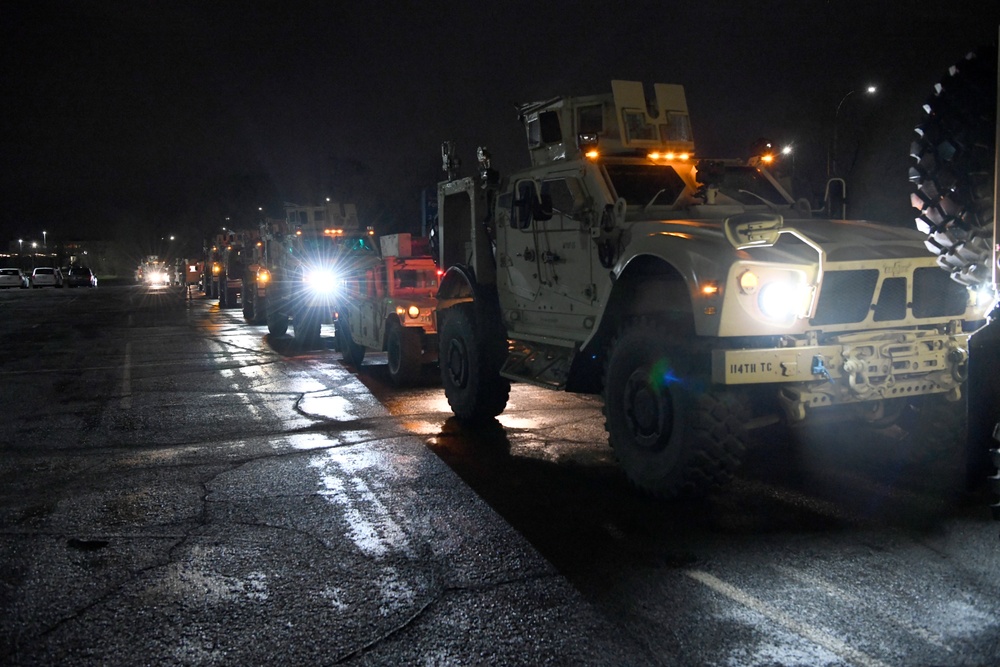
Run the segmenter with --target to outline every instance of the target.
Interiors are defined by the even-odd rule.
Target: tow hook
[[[859,397],[864,397],[870,394],[874,388],[869,382],[866,371],[866,365],[864,361],[854,358],[847,358],[843,365],[843,372],[847,376],[849,387],[852,393]]]
[[[947,354],[947,359],[950,363],[952,376],[955,381],[960,384],[964,383],[968,376],[968,351],[964,348],[955,346],[951,348]]]

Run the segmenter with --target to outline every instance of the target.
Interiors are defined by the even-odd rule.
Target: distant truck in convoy
[[[354,205],[329,202],[321,206],[286,205],[286,218],[282,220],[269,219],[263,222],[257,239],[251,244],[245,260],[242,287],[244,315],[251,322],[266,323],[272,336],[285,334],[291,321],[296,342],[305,348],[319,344],[322,323],[333,323],[337,293],[341,286],[342,275],[357,261],[378,255],[372,242],[373,231],[361,228]]]
[[[420,378],[423,367],[437,361],[437,333],[435,321],[436,294],[440,272],[433,257],[428,254],[426,239],[413,239],[410,234],[396,234],[380,237],[381,255],[356,264],[351,272],[346,275],[344,287],[339,299],[337,326],[337,341],[345,360],[355,366],[360,366],[368,349],[387,352],[389,375],[394,384],[400,386],[412,384]]]
[[[981,327],[996,298],[995,292],[953,282],[926,251],[923,234],[907,228],[813,217],[808,202],[796,202],[765,169],[736,160],[695,158],[695,145],[683,87],[657,83],[649,100],[640,82],[613,81],[611,94],[552,98],[518,107],[532,166],[501,177],[492,167],[488,150],[478,149],[478,176],[460,178],[452,144],[441,146],[446,179],[438,185],[438,246],[444,274],[436,297],[441,376],[448,402],[459,420],[474,422],[498,416],[506,405],[512,380],[558,389],[602,392],[608,439],[630,481],[659,498],[702,494],[730,480],[742,460],[750,428],[781,421],[791,426],[827,422],[841,429],[902,429],[914,449],[932,449],[957,463],[964,457],[965,382],[970,336]],[[944,465],[928,473],[944,475]]]

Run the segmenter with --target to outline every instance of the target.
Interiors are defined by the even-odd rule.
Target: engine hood
[[[848,221],[821,219],[785,219],[783,229],[795,228],[825,250],[827,262],[862,261],[909,257],[930,257],[922,234],[910,227],[899,227],[865,221]],[[815,262],[815,251],[792,234],[783,234],[773,246],[738,250],[729,245],[723,231],[724,220],[710,219],[706,220],[667,220],[635,222],[631,229],[633,239],[645,237],[652,243],[658,238],[672,239],[671,243],[687,241],[698,248],[698,254],[715,254],[720,258],[729,254],[733,259],[751,256],[758,261],[791,262]]]

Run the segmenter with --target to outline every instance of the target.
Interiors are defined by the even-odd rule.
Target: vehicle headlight
[[[977,287],[970,287],[970,304],[974,309],[976,313],[984,317],[993,310],[996,306],[1000,297],[991,284],[984,284]]]
[[[334,272],[328,269],[313,269],[305,273],[304,280],[310,290],[317,293],[326,294],[332,293],[336,290],[337,282],[337,278]]]
[[[776,323],[791,323],[794,319],[808,316],[811,303],[812,289],[803,271],[761,265],[747,268],[736,275],[737,290],[744,305],[748,312]]]
[[[800,285],[790,281],[774,281],[764,285],[759,289],[758,304],[762,314],[769,318],[777,320],[790,320],[800,311],[802,290]]]

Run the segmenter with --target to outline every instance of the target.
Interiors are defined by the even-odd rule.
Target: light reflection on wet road
[[[0,611],[12,626],[0,654],[13,664],[172,662],[199,664],[321,663],[835,665],[988,664],[1000,651],[1000,592],[995,527],[986,520],[981,497],[946,504],[894,469],[891,443],[857,442],[835,445],[820,437],[796,443],[767,431],[734,485],[702,502],[658,503],[636,496],[618,469],[606,442],[599,399],[515,385],[508,408],[492,426],[471,430],[453,420],[433,372],[414,390],[391,389],[382,354],[370,353],[362,369],[348,368],[331,349],[298,352],[287,337],[273,337],[203,299],[169,307],[152,295],[123,289],[76,295],[48,291],[35,300],[0,294],[0,308],[15,314],[3,326],[4,403],[11,415],[0,427],[4,574]],[[68,391],[82,381],[91,392]],[[29,333],[44,323],[45,337]]]

